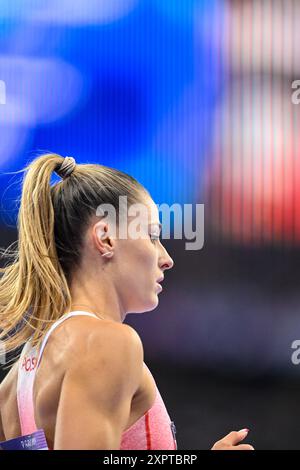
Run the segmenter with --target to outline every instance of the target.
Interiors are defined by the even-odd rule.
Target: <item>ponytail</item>
[[[13,253],[14,260],[12,264],[0,269],[2,276],[0,280],[0,322],[1,332],[0,339],[3,341],[6,353],[14,350],[21,345],[31,336],[33,345],[37,344],[49,324],[59,318],[63,312],[69,308],[71,300],[70,293],[66,278],[57,256],[54,233],[54,213],[50,188],[50,181],[53,171],[65,160],[61,156],[54,154],[47,154],[38,158],[25,168],[26,174],[23,180],[22,196],[18,218],[18,250]]]

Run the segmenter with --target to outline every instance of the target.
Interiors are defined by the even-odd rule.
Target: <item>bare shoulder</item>
[[[131,408],[132,399],[141,382],[143,373],[143,351],[142,344],[138,335],[134,329],[127,325],[96,320],[85,322],[84,329],[80,335],[73,333],[73,340],[68,352],[72,357],[64,373],[56,419],[54,449],[119,449],[122,433],[128,424]],[[78,344],[74,341],[77,336]]]
[[[84,354],[95,353],[95,351],[104,352],[107,348],[111,354],[122,350],[135,350],[143,355],[143,347],[141,339],[135,329],[128,325],[123,323],[117,323],[112,321],[102,320],[90,317],[78,317],[72,319],[72,322],[65,322],[65,328],[60,335],[64,342],[74,354]]]
[[[65,371],[77,370],[80,375],[84,373],[98,373],[102,375],[105,371],[111,375],[115,373],[122,381],[122,375],[124,380],[131,378],[133,382],[141,383],[142,378],[144,355],[142,341],[136,330],[127,324],[87,317],[74,317],[71,321],[65,322],[65,328],[60,330],[53,339],[55,343],[53,351],[61,351],[64,357]]]
[[[49,367],[59,374],[59,394],[55,411],[55,426],[53,432],[54,449],[76,449],[80,448],[93,449],[118,449],[120,444],[121,434],[128,424],[130,414],[132,398],[139,388],[143,378],[144,362],[142,342],[137,332],[130,325],[84,316],[77,316],[69,319],[61,324],[50,336],[47,346],[46,355],[37,373],[48,375]],[[49,403],[49,393],[44,393],[40,403]]]
[[[105,353],[113,355],[124,349],[123,353],[135,350],[135,353],[143,356],[143,347],[141,339],[135,329],[128,325],[107,320],[100,320],[96,318],[85,316],[79,316],[71,318],[64,322],[51,334],[47,344],[47,350],[55,363],[68,367],[71,362],[73,364],[76,360],[80,362],[90,355]]]

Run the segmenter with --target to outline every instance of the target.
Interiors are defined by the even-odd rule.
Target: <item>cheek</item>
[[[158,270],[157,266],[158,260],[157,250],[154,243],[147,239],[143,239],[141,240],[136,240],[128,241],[122,252],[121,271],[120,282],[124,287],[132,289],[141,289],[149,287],[149,283],[151,283],[157,274]]]
[[[155,245],[151,241],[147,240],[143,240],[144,243],[139,255],[139,259],[141,264],[142,265],[149,270],[156,270],[157,265],[158,261],[157,251]],[[148,274],[152,274],[149,271]]]
[[[144,285],[150,281],[153,281],[153,277],[157,274],[157,255],[155,247],[145,240],[141,244],[132,257],[128,259],[128,268],[130,273],[133,273],[135,280],[135,284],[140,285]]]

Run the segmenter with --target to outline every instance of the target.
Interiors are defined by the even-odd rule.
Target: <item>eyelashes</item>
[[[158,241],[160,237],[159,236],[154,234],[150,234],[150,238],[152,242]]]

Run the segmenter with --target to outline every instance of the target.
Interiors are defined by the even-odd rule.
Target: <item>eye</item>
[[[154,242],[159,240],[159,235],[155,234],[150,234],[150,238],[152,242]]]

